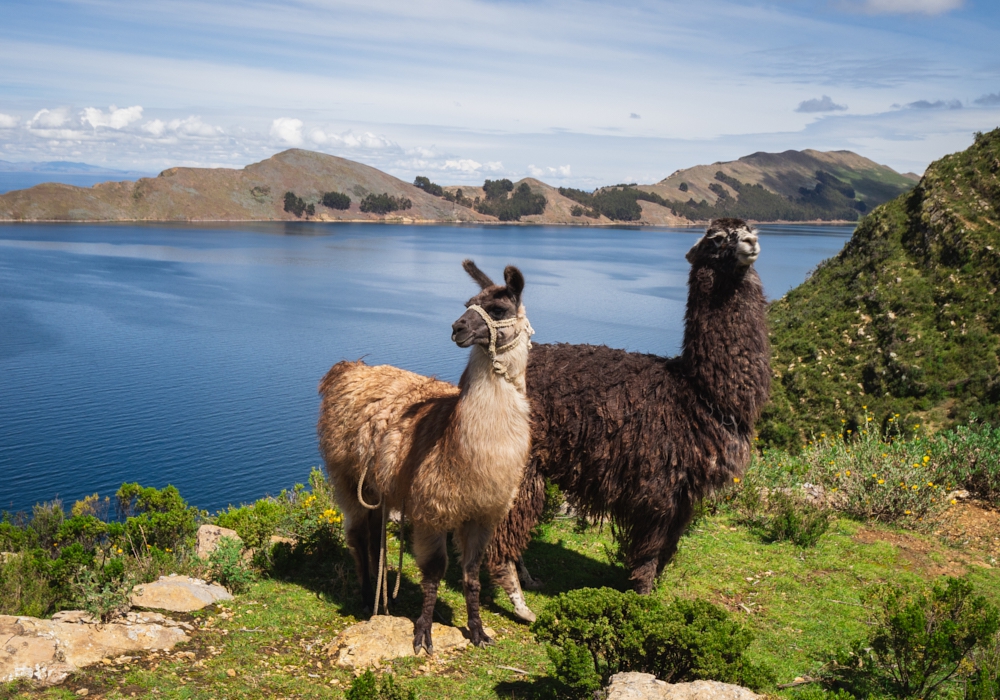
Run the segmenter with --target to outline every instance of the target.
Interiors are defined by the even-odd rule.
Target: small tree
[[[337,192],[328,192],[323,194],[321,202],[323,205],[329,208],[339,210],[346,210],[350,208],[351,200],[349,196],[343,193]]]
[[[303,213],[307,213],[307,206],[303,199],[295,195],[295,193],[291,191],[287,191],[284,196],[284,211],[291,213],[298,218],[302,217]],[[308,212],[311,214],[315,212],[313,208],[313,212]]]

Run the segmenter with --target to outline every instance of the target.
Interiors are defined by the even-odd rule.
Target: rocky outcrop
[[[350,669],[378,666],[382,661],[414,655],[413,648],[414,622],[406,618],[380,615],[345,629],[326,649],[338,667]],[[432,636],[435,654],[465,649],[470,643],[467,630],[433,623]],[[495,633],[487,628],[487,636],[495,637]]]
[[[184,576],[171,575],[162,577],[153,583],[137,585],[133,590],[130,603],[136,607],[175,612],[189,612],[201,609],[222,600],[230,600],[234,597],[222,586],[210,584],[203,580]]]
[[[58,684],[71,674],[82,668],[100,661],[105,658],[138,651],[169,650],[179,643],[190,640],[184,629],[190,626],[176,622],[156,613],[129,613],[122,621],[100,625],[90,614],[80,611],[64,611],[55,615],[52,620],[0,615],[0,683],[25,678],[47,685]]]
[[[218,547],[219,540],[224,537],[229,537],[243,542],[236,531],[228,528],[221,527],[216,525],[205,524],[200,526],[197,532],[196,549],[197,556],[206,560]]]
[[[670,684],[657,679],[651,674],[645,673],[629,672],[614,675],[608,688],[607,700],[763,700],[764,696],[759,695],[743,687],[719,682],[702,680],[686,683]]]

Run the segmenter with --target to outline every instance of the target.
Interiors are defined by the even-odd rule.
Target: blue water
[[[335,361],[361,357],[457,382],[469,353],[450,342],[450,326],[477,287],[459,265],[468,256],[499,281],[505,264],[517,264],[526,276],[525,304],[539,341],[589,342],[660,354],[677,354],[681,342],[687,268],[683,255],[701,234],[693,229],[335,225],[278,223],[254,225],[0,225],[0,509],[21,510],[58,496],[68,505],[87,494],[111,495],[124,480],[160,487],[172,482],[192,504],[211,510],[261,497],[305,480],[311,466],[319,464],[315,434],[318,380]],[[772,299],[801,282],[820,261],[837,253],[849,237],[852,227],[763,226],[758,270]]]

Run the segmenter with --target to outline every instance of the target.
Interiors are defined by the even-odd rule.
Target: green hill
[[[759,426],[762,441],[791,447],[812,435],[862,429],[868,415],[884,429],[943,426],[966,420],[972,413],[995,423],[1000,415],[1000,294],[1000,128],[977,136],[971,148],[932,163],[916,188],[876,209],[865,217],[841,254],[821,264],[807,281],[772,304],[769,312],[774,350],[773,402]]]

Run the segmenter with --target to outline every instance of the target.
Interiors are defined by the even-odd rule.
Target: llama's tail
[[[326,394],[331,387],[342,377],[349,372],[357,368],[366,366],[362,360],[350,361],[344,360],[333,365],[320,382],[318,389],[318,393],[322,395]]]

